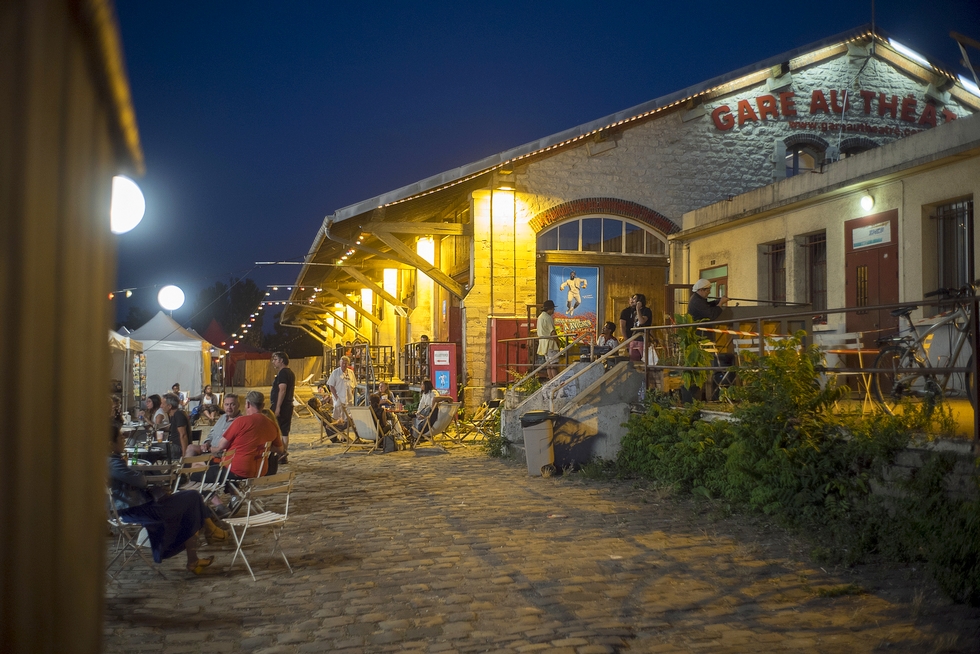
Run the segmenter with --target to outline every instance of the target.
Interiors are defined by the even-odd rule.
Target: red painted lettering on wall
[[[795,92],[783,92],[779,94],[780,104],[780,109],[783,116],[788,117],[796,116],[797,112],[795,109]]]
[[[748,101],[743,99],[738,101],[738,121],[739,127],[748,121],[758,121],[758,118]]]
[[[731,129],[734,125],[734,119],[730,112],[730,107],[727,105],[721,105],[712,111],[711,116],[716,128],[721,131],[726,131]]]
[[[757,98],[756,100],[760,119],[765,120],[769,115],[773,118],[778,118],[779,114],[778,112],[776,98],[771,95],[764,95]]]
[[[885,115],[886,109],[890,111],[892,118],[896,118],[896,112],[898,104],[898,96],[892,94],[890,102],[886,99],[887,96],[883,93],[879,93],[879,100],[878,115],[882,117]]]
[[[915,122],[915,112],[917,101],[914,97],[908,96],[902,100],[901,111],[901,119],[908,122]]]
[[[875,92],[866,90],[861,90],[860,94],[863,100],[863,112],[866,116],[871,114],[872,102],[877,95]]]
[[[911,94],[904,98],[875,91],[863,90],[815,89],[811,91],[809,114],[846,114],[851,110],[852,98],[860,95],[863,115],[870,116],[877,101],[877,117],[888,117],[924,126],[937,126],[939,114],[946,123],[956,119],[956,114],[949,109],[924,102],[921,116],[918,111],[918,99]],[[714,126],[721,131],[731,130],[736,125],[741,126],[747,123],[792,118],[798,115],[795,100],[796,92],[787,91],[776,94],[766,94],[739,100],[734,110],[727,104],[718,106],[711,113]],[[891,128],[881,125],[873,128],[869,124],[869,133],[887,134]],[[802,123],[812,125],[809,129],[828,130],[818,127],[829,123]],[[790,126],[795,129],[800,127],[791,119]]]
[[[812,114],[819,112],[829,113],[830,111],[825,97],[823,91],[819,90],[815,90],[812,92],[809,113]]]

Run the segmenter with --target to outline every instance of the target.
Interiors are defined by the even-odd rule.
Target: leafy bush
[[[853,414],[835,414],[832,410],[848,389],[817,384],[821,354],[815,346],[803,347],[801,334],[778,344],[767,357],[749,354],[739,373],[740,385],[730,390],[735,403],[732,421],[703,422],[697,405],[675,411],[651,401],[645,414],[631,417],[617,462],[620,470],[664,482],[683,491],[714,498],[770,515],[783,524],[806,532],[821,543],[814,553],[823,558],[852,563],[874,555],[900,561],[925,560],[943,588],[955,599],[980,604],[980,503],[951,501],[942,487],[951,463],[938,456],[899,488],[900,498],[886,498],[872,493],[873,484],[885,485],[884,473],[899,452],[909,445],[913,434],[948,429],[949,412],[906,406],[897,417],[878,412],[870,420]]]

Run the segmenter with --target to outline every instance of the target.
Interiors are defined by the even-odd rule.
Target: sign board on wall
[[[891,230],[891,221],[885,221],[869,225],[852,228],[852,237],[853,249],[858,249],[888,243],[892,241]]]
[[[588,342],[592,342],[597,335],[599,272],[598,267],[593,267],[562,265],[549,265],[548,297],[555,302],[556,308],[554,315],[555,325],[559,332],[571,340],[583,334],[588,334]]]

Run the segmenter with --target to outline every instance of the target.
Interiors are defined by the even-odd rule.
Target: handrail
[[[531,371],[507,389],[506,393],[513,393],[515,388],[519,387],[543,369],[552,366],[551,359],[546,358],[544,363]],[[580,343],[588,334],[581,334],[564,348],[556,353],[553,358],[558,358],[565,354],[574,346]],[[539,337],[542,338],[559,338],[555,336]],[[536,336],[534,340],[540,340]]]
[[[560,390],[586,372],[594,365],[605,362],[607,358],[624,347],[626,345],[645,336],[641,333],[633,336],[617,345],[608,352],[592,362],[589,365],[554,387],[549,398],[549,407],[551,411],[554,411],[555,398]]]

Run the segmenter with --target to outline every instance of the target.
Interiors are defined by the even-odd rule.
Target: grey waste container
[[[528,472],[529,476],[541,476],[543,467],[553,465],[554,461],[553,438],[553,420],[557,415],[547,411],[530,411],[521,416]]]

